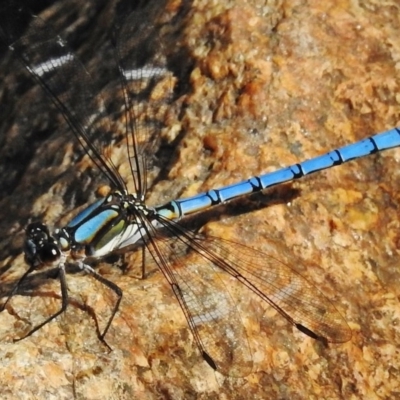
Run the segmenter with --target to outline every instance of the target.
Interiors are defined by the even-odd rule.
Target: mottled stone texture
[[[248,332],[248,340],[254,347],[255,372],[244,379],[226,378],[215,373],[202,361],[179,306],[160,272],[154,272],[147,280],[137,280],[138,271],[134,266],[125,274],[110,263],[99,263],[99,271],[125,291],[121,308],[106,338],[113,351],[109,352],[97,341],[92,314],[78,305],[88,304],[103,324],[113,299],[109,293],[87,277],[75,273],[67,276],[73,303],[66,314],[27,339],[14,344],[6,339],[23,323],[9,310],[0,314],[0,373],[1,399],[392,399],[400,397],[399,211],[398,192],[400,150],[396,149],[326,171],[213,214],[204,231],[271,252],[271,237],[281,244],[273,250],[285,261],[296,259],[292,266],[313,282],[336,305],[354,332],[350,342],[325,347],[292,328],[280,315],[244,292],[233,292]],[[163,131],[165,145],[159,156],[167,165],[161,181],[151,190],[150,201],[156,205],[176,196],[188,196],[301,161],[400,124],[399,70],[400,54],[400,8],[397,0],[314,1],[254,0],[195,0],[188,2],[180,28],[171,47],[180,45],[183,51],[179,93],[169,127]],[[90,193],[100,185],[87,176],[87,160],[74,159],[76,144],[60,116],[46,102],[42,94],[8,53],[2,53],[0,92],[1,271],[1,284],[17,279],[23,271],[22,236],[29,216],[59,227],[75,215],[77,207],[95,198]],[[106,64],[111,52],[93,56],[104,40],[111,22],[105,2],[84,3],[70,0],[45,11],[41,16],[66,37],[91,67]],[[12,304],[19,317],[41,321],[43,312],[59,308],[58,286],[56,280],[37,281],[31,296],[18,296]],[[170,0],[167,6],[172,15],[184,0]]]

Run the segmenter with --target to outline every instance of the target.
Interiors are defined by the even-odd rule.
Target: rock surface
[[[255,247],[266,253],[273,251],[306,277],[335,304],[354,332],[351,340],[343,344],[330,344],[328,348],[297,331],[278,314],[245,291],[232,291],[248,333],[248,340],[254,347],[254,372],[241,380],[216,374],[201,358],[179,305],[161,273],[155,271],[145,280],[137,280],[139,258],[129,254],[123,261],[131,266],[126,273],[109,263],[98,263],[98,272],[115,283],[125,292],[121,307],[106,338],[113,351],[109,352],[97,339],[93,317],[79,305],[88,304],[103,324],[114,300],[109,292],[82,274],[68,274],[68,285],[73,301],[66,314],[23,341],[13,343],[7,340],[26,318],[38,322],[44,318],[42,312],[56,311],[60,305],[58,280],[37,281],[29,296],[16,296],[11,304],[18,317],[8,310],[0,313],[0,375],[3,399],[64,398],[107,399],[390,399],[400,395],[399,213],[398,192],[400,149],[395,149],[325,171],[212,214],[204,232]],[[228,1],[194,0],[183,7],[184,0],[170,0],[165,7],[172,16],[184,8],[175,42],[168,45],[183,48],[180,88],[168,128],[164,129],[160,159],[168,161],[162,179],[150,190],[149,203],[161,204],[172,198],[189,196],[301,161],[400,124],[399,70],[400,50],[399,6],[397,1],[326,1],[234,0]],[[51,226],[62,226],[76,214],[77,207],[93,200],[100,181],[89,178],[87,159],[75,159],[76,143],[62,119],[8,52],[0,64],[1,75],[7,77],[0,82],[1,180],[1,284],[3,289],[26,269],[22,256],[23,229],[29,219],[42,219]],[[111,19],[106,1],[82,8],[77,0],[68,0],[45,10],[40,16],[69,41],[80,56],[93,67],[107,61],[106,50],[95,56],[110,30]],[[279,243],[273,250],[271,238]]]

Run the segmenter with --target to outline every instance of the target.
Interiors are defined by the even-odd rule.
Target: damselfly
[[[25,254],[29,268],[9,293],[3,307],[4,311],[10,298],[18,293],[21,284],[27,276],[46,266],[58,266],[62,300],[60,310],[32,328],[18,340],[31,335],[65,311],[69,303],[65,271],[65,263],[74,263],[117,294],[117,299],[110,318],[99,337],[102,342],[119,308],[122,294],[119,287],[96,272],[88,263],[88,258],[99,258],[117,250],[145,249],[149,252],[169,283],[183,311],[200,352],[211,367],[225,374],[232,373],[233,365],[240,365],[241,374],[249,373],[252,368],[251,352],[246,341],[241,340],[246,333],[230,294],[219,290],[199,278],[198,271],[218,271],[236,279],[274,308],[293,325],[304,333],[323,342],[344,342],[350,339],[351,332],[346,322],[328,299],[304,278],[282,262],[245,246],[210,236],[203,236],[187,229],[179,221],[216,205],[364,156],[400,145],[400,130],[393,129],[315,158],[268,174],[257,176],[236,184],[206,192],[190,198],[175,200],[156,207],[146,206],[147,186],[147,160],[158,137],[157,114],[166,111],[157,103],[160,98],[165,99],[165,88],[172,90],[175,80],[168,68],[168,48],[162,45],[163,34],[168,25],[159,2],[149,2],[133,12],[116,32],[117,41],[116,50],[120,80],[123,95],[122,112],[110,112],[102,97],[95,95],[91,78],[61,37],[54,35],[39,18],[35,17],[24,34],[15,30],[15,18],[26,18],[24,11],[9,7],[0,12],[0,33],[2,38],[55,103],[84,149],[111,184],[113,191],[81,212],[66,226],[51,233],[44,223],[31,223],[26,230]],[[119,113],[125,124],[126,155],[129,162],[134,191],[130,194],[127,184],[121,176],[105,142],[110,136],[112,120]]]

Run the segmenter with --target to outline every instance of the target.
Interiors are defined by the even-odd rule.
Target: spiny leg
[[[59,278],[61,291],[62,303],[60,310],[55,313],[49,317],[43,322],[35,327],[25,335],[22,338],[14,339],[14,343],[20,341],[30,336],[37,331],[61,314],[65,312],[69,302],[65,271],[65,264],[60,262],[59,267]],[[27,275],[26,272],[23,277]]]
[[[109,318],[105,328],[102,333],[97,328],[98,339],[104,344],[111,350],[110,346],[107,343],[104,338],[108,331],[115,316],[119,309],[123,294],[122,290],[114,283],[108,280],[98,273],[90,266],[82,262],[78,264],[80,268],[93,276],[99,282],[107,287],[114,292],[117,296],[117,300],[113,308],[110,318]]]

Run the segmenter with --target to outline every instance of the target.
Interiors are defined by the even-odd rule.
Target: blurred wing
[[[167,46],[164,44],[168,35],[168,29],[162,29],[171,25],[171,18],[164,6],[165,1],[149,1],[138,10],[133,11],[123,22],[122,28],[118,30],[116,49],[123,91],[126,116],[125,120],[127,147],[136,193],[141,193],[144,200],[147,185],[146,174],[148,167],[147,163],[159,145],[160,133],[169,110],[176,79],[173,74],[169,71],[167,63]]]
[[[98,94],[99,88],[95,86],[90,76],[84,67],[71,51],[65,41],[51,30],[42,19],[36,16],[31,16],[28,11],[10,3],[8,7],[4,7],[0,12],[0,37],[3,41],[16,55],[35,79],[45,91],[62,114],[85,151],[93,161],[108,178],[115,188],[124,189],[124,184],[113,163],[104,153],[103,144],[111,134],[110,123],[108,119],[103,99]],[[21,31],[22,21],[32,19],[25,33]]]
[[[62,114],[85,151],[101,171],[108,177],[114,188],[125,189],[125,184],[116,167],[118,162],[113,160],[111,150],[117,139],[118,126],[111,122],[120,120],[125,124],[124,131],[127,147],[125,155],[128,159],[135,187],[135,192],[145,197],[147,180],[146,175],[147,167],[145,157],[151,158],[159,142],[160,131],[168,109],[176,79],[167,68],[167,59],[161,29],[171,20],[160,2],[150,1],[140,6],[126,18],[120,17],[123,22],[121,28],[115,30],[115,34],[117,38],[115,67],[119,68],[119,87],[117,69],[107,72],[107,77],[95,85],[90,75],[62,38],[54,33],[40,18],[15,5],[4,6],[0,11],[0,38],[15,53],[35,79],[42,87]],[[21,27],[28,19],[32,20],[24,33]]]

